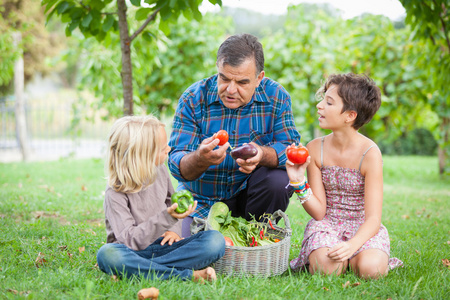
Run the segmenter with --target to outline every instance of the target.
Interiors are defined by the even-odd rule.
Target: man
[[[169,145],[172,149],[169,155],[169,167],[172,174],[179,182],[178,189],[186,189],[192,192],[198,202],[197,211],[183,221],[183,236],[189,236],[189,226],[193,217],[206,218],[210,208],[216,201],[222,201],[227,204],[234,216],[240,216],[250,219],[252,214],[257,219],[265,213],[272,213],[279,209],[286,211],[293,188],[285,186],[290,183],[284,167],[286,159],[285,150],[288,145],[300,142],[300,136],[296,129],[292,113],[290,96],[281,85],[265,76],[263,48],[255,36],[247,34],[233,35],[225,40],[219,48],[216,62],[218,74],[195,83],[186,90],[180,98],[173,122],[173,131],[170,138]],[[258,149],[257,155],[246,160],[240,159],[235,160],[229,155],[230,147],[240,146],[245,143],[251,143]],[[229,141],[219,147],[219,139],[215,138],[215,133],[222,129],[229,133]]]

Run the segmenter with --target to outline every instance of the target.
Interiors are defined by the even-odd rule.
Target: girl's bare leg
[[[346,269],[348,265],[348,262],[338,262],[329,258],[327,255],[329,248],[320,248],[310,253],[309,260],[309,272],[312,274],[318,273],[323,274],[334,274],[339,275],[343,273]]]
[[[383,276],[387,275],[388,271],[388,264],[389,258],[387,254],[381,250],[377,249],[368,249],[359,253],[350,260],[350,266],[353,271],[359,276],[363,278],[370,279],[376,279]]]

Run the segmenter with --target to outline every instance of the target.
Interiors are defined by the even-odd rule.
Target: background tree
[[[175,22],[169,24],[169,34],[164,34],[159,28],[160,17],[147,27],[147,31],[152,34],[141,39],[136,39],[131,46],[133,73],[133,97],[135,105],[134,110],[136,114],[149,113],[159,116],[173,114],[175,106],[182,92],[191,84],[216,72],[215,63],[216,51],[228,32],[233,30],[230,18],[219,16],[215,14],[206,13],[199,22],[193,22],[181,15]],[[111,46],[119,44],[119,35],[112,35],[101,43],[92,38],[87,39],[75,32],[72,37],[78,46],[69,49],[61,59],[77,59],[77,79],[81,90],[94,91],[98,101],[87,103],[87,99],[80,98],[76,104],[81,111],[86,110],[89,104],[95,110],[104,109],[108,110],[108,116],[113,117],[123,114],[120,103],[122,88],[119,70],[121,61],[120,56],[120,48]],[[131,19],[129,23],[131,28],[137,27],[137,21]]]
[[[155,36],[150,32],[146,30],[147,25],[155,21],[158,16],[163,20],[159,24],[162,31],[168,33],[168,22],[175,22],[182,13],[188,19],[193,19],[200,20],[202,16],[198,8],[203,0],[174,0],[170,1],[162,0],[145,0],[146,7],[141,7],[141,0],[130,0],[131,4],[136,8],[129,10],[125,0],[107,0],[103,1],[97,0],[84,0],[80,1],[70,0],[43,0],[42,5],[44,6],[49,18],[55,13],[60,16],[62,21],[68,23],[66,29],[66,35],[70,36],[77,27],[85,37],[89,37],[93,36],[100,42],[104,41],[108,36],[118,33],[120,38],[121,54],[121,63],[120,72],[122,81],[123,93],[123,115],[129,115],[133,114],[133,84],[132,61],[131,44],[141,33],[149,37]],[[140,26],[132,33],[130,33],[129,22],[131,18],[142,21]],[[222,0],[208,0],[213,4],[222,4]]]
[[[428,79],[425,83],[430,96],[424,100],[431,104],[438,115],[440,119],[439,142],[439,164],[440,174],[450,174],[450,162],[448,161],[450,153],[450,143],[449,139],[450,123],[450,47],[450,0],[426,0],[420,1],[400,0],[406,11],[407,16],[405,21],[412,27],[414,39],[425,41],[427,45],[427,51],[422,51],[422,55],[418,56],[415,62],[417,68],[422,68],[428,72]]]
[[[45,63],[46,58],[56,56],[61,49],[65,46],[65,39],[62,39],[60,33],[55,30],[55,23],[48,24],[48,28],[45,27],[45,18],[42,7],[38,1],[28,0],[2,0],[0,8],[0,96],[4,96],[10,94],[12,90],[13,67],[18,55],[23,53],[25,82],[32,80],[37,73],[45,75],[49,73],[52,69],[49,65]],[[22,37],[22,42],[19,47],[15,47],[13,42],[12,35],[15,32],[19,32]]]

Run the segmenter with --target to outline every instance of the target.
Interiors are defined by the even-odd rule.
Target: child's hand
[[[330,259],[335,260],[341,262],[347,261],[355,252],[352,248],[350,243],[348,242],[342,242],[329,249],[329,250],[327,254]]]
[[[289,178],[291,182],[303,182],[305,175],[305,171],[311,160],[311,156],[309,156],[304,164],[295,164],[292,162],[288,160],[286,160],[286,170]],[[295,147],[295,143],[287,147]]]
[[[175,210],[178,206],[178,204],[176,203],[172,204],[171,206],[167,208],[167,212],[173,217],[179,219],[183,219],[185,218],[194,212],[197,206],[197,201],[194,201],[194,206],[190,205],[189,206],[187,211],[181,214],[175,212]]]
[[[161,236],[164,237],[162,241],[161,240],[161,245],[164,245],[167,241],[169,245],[171,245],[175,242],[177,242],[181,240],[181,237],[176,233],[171,231],[167,231]]]

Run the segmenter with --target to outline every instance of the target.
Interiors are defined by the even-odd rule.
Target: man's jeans
[[[183,280],[188,280],[192,278],[193,274],[193,270],[199,270],[205,268],[222,257],[225,252],[225,243],[223,235],[217,231],[211,230],[202,232],[174,243],[170,246],[168,243],[160,245],[163,238],[159,238],[144,250],[138,251],[133,250],[122,244],[112,243],[106,244],[101,247],[97,254],[97,260],[99,268],[107,274],[130,277],[134,275],[138,276],[149,277],[152,279],[167,279],[173,277],[177,277]]]

